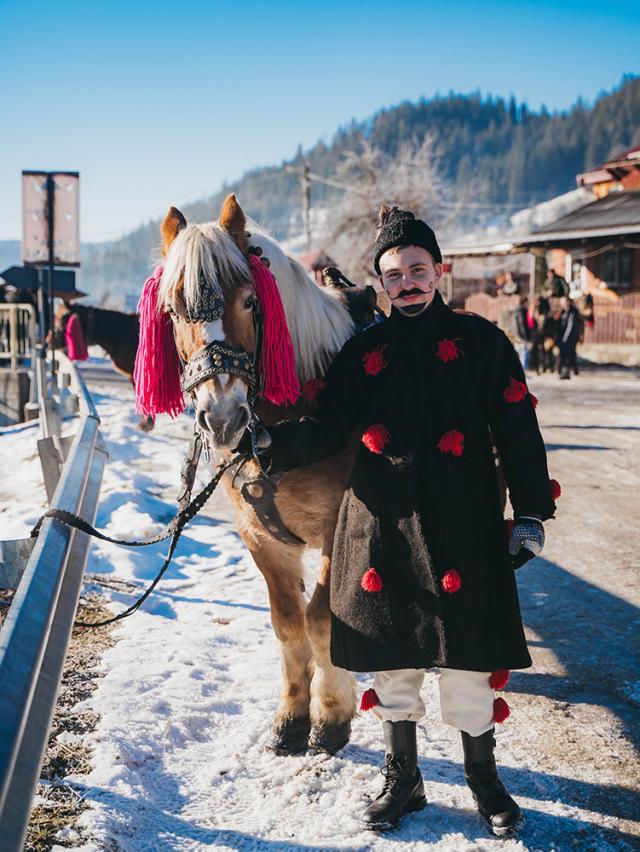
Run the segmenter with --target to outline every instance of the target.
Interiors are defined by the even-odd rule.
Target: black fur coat
[[[428,311],[417,317],[404,317],[395,310],[387,321],[374,325],[347,342],[328,371],[318,398],[317,418],[280,424],[272,430],[271,470],[285,470],[319,461],[343,448],[356,428],[363,436],[342,505],[335,534],[331,574],[332,658],[335,665],[357,672],[438,666],[479,671],[525,668],[531,664],[524,637],[515,578],[508,560],[507,541],[492,446],[498,447],[515,514],[533,514],[548,520],[554,513],[544,446],[518,356],[503,332],[479,316],[451,311],[438,293]]]

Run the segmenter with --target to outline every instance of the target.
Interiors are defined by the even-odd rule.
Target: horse
[[[373,318],[375,291],[347,293],[350,288],[318,287],[298,262],[286,255],[276,241],[247,218],[233,194],[223,202],[217,221],[189,225],[179,209],[171,207],[161,226],[163,263],[150,299],[168,328],[176,359],[171,369],[182,369],[182,386],[192,395],[196,427],[221,458],[228,459],[255,415],[264,426],[314,413],[314,395],[326,369],[346,341],[357,331],[354,296],[366,321]],[[235,509],[238,531],[266,582],[270,602],[271,622],[281,650],[282,686],[267,746],[279,755],[297,754],[309,748],[334,754],[349,742],[352,720],[356,712],[356,689],[353,675],[331,665],[329,592],[331,553],[338,512],[354,460],[358,434],[342,452],[326,461],[266,479],[254,457],[239,470],[226,472],[222,482]],[[268,343],[258,329],[256,269],[268,262],[295,358],[295,378],[304,391],[297,399],[275,402],[253,392],[250,368]],[[321,551],[320,567],[312,592],[306,597],[301,556],[307,547]],[[171,371],[156,366],[162,361],[157,351],[149,352],[147,370]],[[273,306],[259,305],[267,328]],[[203,379],[192,376],[204,364]],[[145,333],[141,325],[141,350]]]
[[[67,346],[66,331],[70,319],[75,315],[79,320],[84,341],[87,346],[96,344],[102,347],[111,359],[114,369],[123,375],[133,384],[134,365],[139,339],[139,319],[137,313],[127,313],[97,308],[64,301],[55,309],[53,343],[56,350]],[[152,431],[154,423],[153,418],[147,417],[140,420],[138,427],[145,431]]]

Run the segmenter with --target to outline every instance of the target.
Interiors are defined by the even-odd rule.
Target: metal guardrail
[[[18,852],[22,849],[34,793],[39,777],[81,587],[89,546],[89,537],[83,533],[71,530],[56,520],[45,519],[21,578],[5,622],[0,631],[0,846],[4,852]],[[50,504],[79,514],[91,522],[95,520],[100,486],[107,454],[101,445],[98,414],[81,377],[73,365],[65,359],[72,389],[79,395],[80,421]],[[47,414],[42,404],[41,415]]]
[[[20,359],[27,359],[31,357],[36,337],[36,318],[34,305],[26,303],[10,303],[0,305],[0,359],[8,359],[12,369],[16,369]]]

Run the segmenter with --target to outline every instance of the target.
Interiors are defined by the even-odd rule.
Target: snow
[[[498,731],[497,755],[504,781],[525,811],[527,823],[519,840],[499,841],[489,836],[463,780],[459,734],[440,721],[436,677],[427,676],[423,693],[428,713],[419,727],[419,747],[429,806],[406,820],[398,831],[379,836],[360,830],[359,816],[382,782],[378,770],[384,757],[379,722],[365,714],[354,719],[352,743],[336,757],[315,754],[279,758],[264,749],[279,687],[279,655],[270,623],[266,587],[238,535],[224,496],[218,493],[210,506],[187,527],[171,567],[143,609],[116,628],[117,643],[105,653],[99,688],[83,706],[101,715],[97,729],[88,737],[93,753],[91,774],[67,779],[80,786],[88,806],[76,827],[60,834],[61,847],[91,850],[330,850],[524,850],[582,848],[633,849],[639,826],[629,776],[630,744],[621,731],[632,701],[638,699],[637,670],[629,669],[616,695],[572,674],[573,661],[549,630],[558,626],[561,638],[579,629],[584,610],[574,609],[574,623],[554,605],[558,594],[582,592],[586,606],[607,588],[607,571],[587,579],[571,556],[575,511],[548,526],[547,557],[519,573],[524,615],[537,667],[512,676],[506,695],[513,715]],[[124,383],[90,381],[109,454],[96,525],[115,536],[137,538],[157,533],[174,513],[179,471],[191,427],[188,417],[172,422],[163,418],[150,435],[137,430],[130,389]],[[602,380],[586,378],[565,383],[559,396],[556,376],[531,381],[548,423],[552,475],[559,474],[569,505],[594,470],[587,468],[600,445],[614,446],[628,479],[624,492],[638,494],[639,470],[628,462],[635,433],[613,429],[640,429],[631,380],[619,379],[620,406],[609,415],[597,410],[605,432],[562,432],[595,418]],[[115,612],[129,606],[161,567],[165,546],[129,551],[98,541],[91,546],[87,588],[99,581]],[[44,506],[33,428],[6,430],[0,436],[0,461],[11,459],[26,489],[23,504],[3,509],[3,538],[25,536]],[[605,499],[589,525],[595,556],[605,544],[598,536],[610,521]],[[371,685],[369,676],[359,676],[361,690]],[[637,529],[627,528],[637,551]],[[591,391],[574,404],[581,387]],[[608,497],[615,483],[602,481]],[[90,839],[82,846],[75,829]],[[574,468],[578,455],[585,468]]]

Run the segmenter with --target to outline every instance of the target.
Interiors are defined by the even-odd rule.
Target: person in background
[[[517,295],[519,292],[519,286],[517,281],[513,277],[512,273],[508,270],[505,275],[505,279],[502,288],[502,293],[505,295]]]
[[[577,310],[569,296],[562,296],[560,302],[561,312],[559,320],[556,342],[559,350],[559,359],[558,368],[561,379],[570,379],[571,369],[576,367],[577,354],[576,353],[577,345],[580,335],[580,318]]]
[[[563,296],[569,296],[570,289],[566,280],[555,272],[553,268],[549,267],[547,271],[547,275],[545,280],[543,289],[544,295],[548,298],[560,298]]]
[[[531,334],[528,323],[528,298],[522,295],[519,300],[519,306],[510,312],[509,321],[509,333],[524,369],[529,368],[531,342]]]

